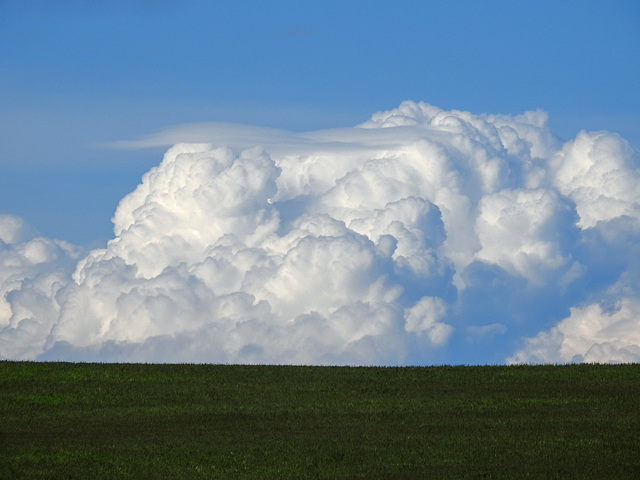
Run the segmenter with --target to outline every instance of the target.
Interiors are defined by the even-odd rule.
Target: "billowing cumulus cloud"
[[[424,103],[405,102],[396,109],[377,113],[357,127],[299,133],[225,124],[184,125],[138,141],[120,143],[125,147],[170,146],[160,164],[145,174],[138,188],[122,199],[114,215],[114,238],[102,249],[84,252],[64,242],[34,237],[16,216],[0,215],[0,357],[65,360],[345,364],[499,363],[507,362],[640,361],[640,304],[638,292],[640,227],[640,164],[637,151],[615,133],[586,131],[564,144],[548,129],[546,114],[539,111],[513,116],[446,111]]]
[[[65,242],[41,238],[33,238],[34,231],[19,218],[11,215],[0,215],[0,358],[23,359],[31,359],[42,353],[50,329],[57,321],[61,307],[55,299],[57,294],[69,281],[70,274],[80,256],[80,250]]]

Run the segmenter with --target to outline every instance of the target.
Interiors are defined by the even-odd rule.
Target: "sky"
[[[0,358],[379,364],[640,361],[638,276],[640,104],[640,5],[637,1],[493,2],[326,2],[24,1],[0,0]]]

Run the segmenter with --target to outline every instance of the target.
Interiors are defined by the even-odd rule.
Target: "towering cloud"
[[[354,128],[298,133],[220,124],[187,125],[127,145],[140,146],[173,144],[159,165],[146,173],[137,189],[121,200],[113,218],[115,235],[105,248],[85,253],[63,242],[29,237],[17,217],[0,216],[0,358],[124,361],[235,362],[337,364],[393,364],[604,361],[640,361],[638,280],[640,251],[640,165],[637,151],[615,133],[585,132],[564,144],[547,129],[545,113],[537,111],[513,117],[443,110],[425,103],[405,102],[396,109],[374,114],[370,120]]]

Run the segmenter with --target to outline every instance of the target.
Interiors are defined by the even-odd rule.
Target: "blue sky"
[[[162,151],[122,151],[95,147],[106,142],[135,139],[179,123],[215,120],[269,126],[297,131],[356,125],[377,111],[393,108],[404,100],[424,101],[445,109],[514,114],[538,108],[548,112],[553,131],[568,140],[580,129],[616,131],[636,145],[640,145],[640,4],[636,1],[544,1],[360,2],[130,1],[0,1],[0,6],[0,211],[21,216],[44,235],[80,243],[102,243],[112,235],[110,219],[120,198],[134,188],[143,173],[160,160]]]
[[[90,360],[374,364],[640,361],[640,12],[638,0],[580,1],[321,2],[169,1],[0,1],[0,358]]]

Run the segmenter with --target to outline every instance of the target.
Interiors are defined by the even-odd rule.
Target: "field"
[[[364,478],[599,478],[640,478],[640,365],[493,366],[487,367],[334,367],[38,363],[1,361],[0,366],[0,479],[179,479],[248,478],[263,479]]]

